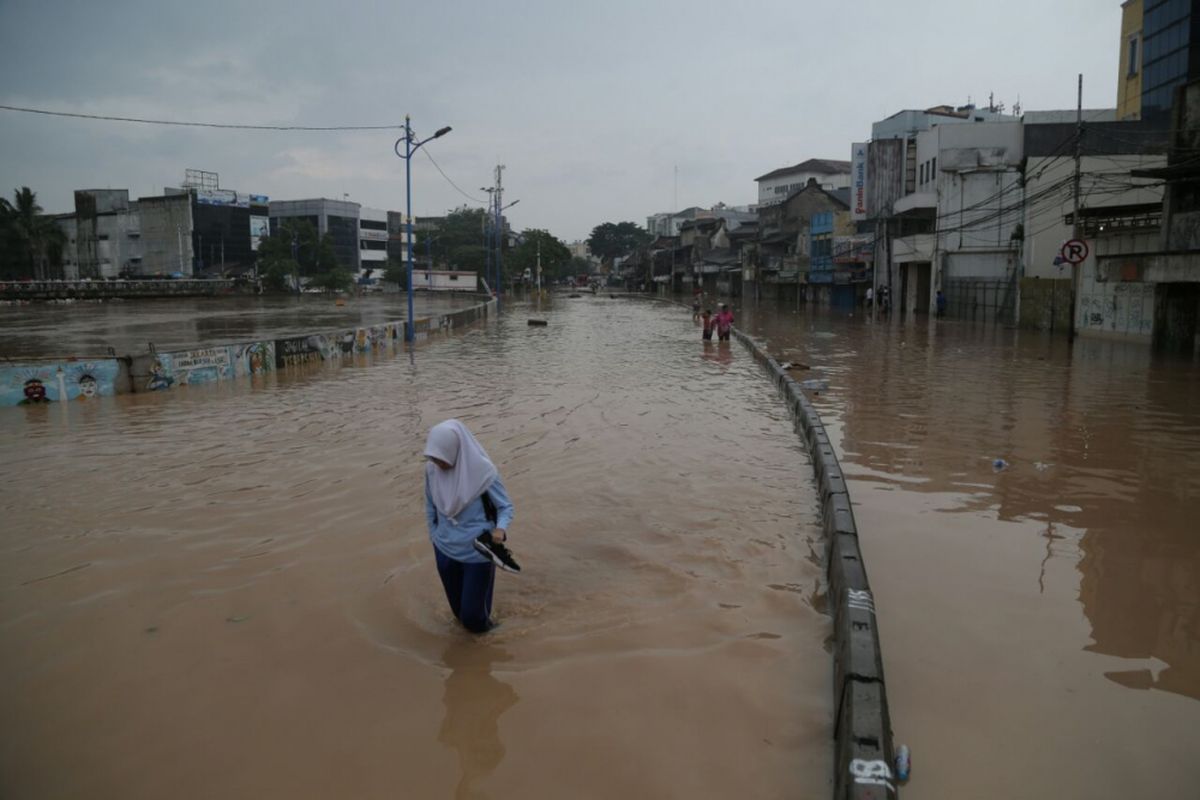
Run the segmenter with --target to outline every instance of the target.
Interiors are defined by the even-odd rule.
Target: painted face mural
[[[98,393],[98,385],[96,380],[91,374],[84,374],[79,379],[78,387],[80,399],[87,399],[94,398]]]
[[[20,404],[37,404],[49,402],[43,382],[39,379],[35,378],[31,378],[24,383],[24,398]]]
[[[147,389],[153,391],[164,390],[170,387],[175,380],[166,374],[164,367],[159,359],[155,359],[154,363],[151,368],[151,374],[147,384]]]

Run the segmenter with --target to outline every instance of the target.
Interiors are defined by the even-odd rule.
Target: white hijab
[[[436,458],[451,465],[451,469],[443,469],[431,462],[426,462],[426,473],[433,502],[440,514],[457,525],[457,517],[467,505],[480,496],[499,475],[484,449],[468,429],[458,419],[450,419],[435,425],[429,432],[424,452],[424,456]]]

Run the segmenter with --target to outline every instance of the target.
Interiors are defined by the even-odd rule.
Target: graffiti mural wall
[[[136,355],[125,358],[33,361],[0,364],[0,405],[33,405],[66,400],[81,400],[127,392],[162,391],[184,385],[200,385],[270,373],[280,369],[314,363],[340,362],[343,357],[361,353],[383,353],[401,348],[404,337],[403,320],[370,326],[275,340],[213,346],[180,351]],[[433,333],[447,333],[455,328],[489,316],[494,300],[480,306],[414,321],[415,338],[421,341]]]
[[[1155,297],[1154,284],[1132,281],[1097,281],[1095,268],[1089,260],[1081,270],[1078,315],[1076,321],[1079,331],[1091,330],[1134,340],[1149,342],[1152,337],[1154,325]]]
[[[0,405],[34,405],[65,400],[78,400],[85,401],[101,396],[110,396],[117,393],[117,384],[121,376],[121,363],[117,358],[89,360],[7,363],[0,366]]]
[[[271,341],[249,343],[156,354],[144,386],[135,387],[137,391],[161,391],[177,386],[206,384],[273,371],[275,367],[275,343]]]

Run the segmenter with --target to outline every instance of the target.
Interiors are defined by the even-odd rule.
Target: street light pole
[[[493,204],[495,187],[480,187],[482,191],[488,194],[488,208],[482,219],[482,223],[485,254],[485,266],[484,281],[498,299],[498,288],[495,284],[492,268],[492,252],[491,247]]]
[[[407,241],[406,245],[407,265],[407,317],[405,327],[405,341],[411,344],[415,339],[413,288],[413,233],[411,195],[411,157],[418,149],[427,142],[440,137],[453,130],[448,126],[438,129],[434,134],[426,139],[414,143],[410,115],[405,116],[405,135],[394,144],[394,153],[406,161],[406,227]],[[400,140],[405,142],[405,151],[402,156],[399,151]]]

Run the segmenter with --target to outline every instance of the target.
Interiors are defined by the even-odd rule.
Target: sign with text
[[[852,147],[851,160],[851,219],[857,221],[867,219],[867,165],[868,143],[853,143]]]
[[[227,367],[230,363],[228,349],[224,347],[195,350],[174,354],[173,366],[177,372],[191,371],[208,368],[215,368],[220,371]]]
[[[275,359],[276,367],[294,366],[310,362],[323,361],[325,357],[325,353],[329,348],[324,336],[309,336],[275,340]]]

